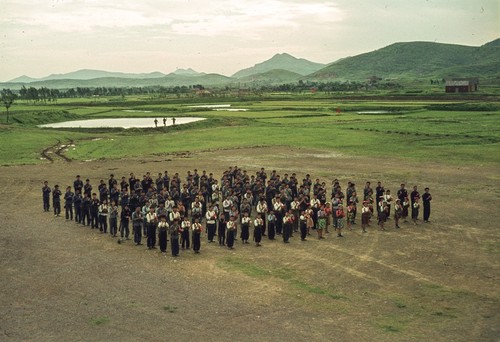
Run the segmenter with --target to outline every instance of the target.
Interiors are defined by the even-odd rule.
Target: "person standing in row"
[[[156,215],[154,206],[149,207],[149,211],[146,215],[147,231],[147,245],[148,249],[156,249],[156,231],[158,219],[157,215]]]
[[[99,225],[99,207],[100,203],[96,193],[92,193],[92,197],[90,203],[90,207],[91,227],[93,229],[97,229]]]
[[[120,219],[120,231],[122,240],[125,237],[126,240],[129,240],[129,224],[132,214],[131,216],[131,211],[128,205],[125,205],[121,212]]]
[[[339,204],[338,207],[336,214],[337,218],[337,227],[336,225],[337,235],[339,237],[343,237],[342,232],[342,230],[344,227],[345,213],[342,204]]]
[[[181,237],[180,235],[182,249],[189,249],[190,247],[190,235],[191,221],[190,221],[188,216],[185,216],[184,219],[181,224]]]
[[[428,223],[430,222],[429,220],[431,209],[430,203],[432,199],[432,197],[430,193],[429,194],[429,189],[427,186],[424,190],[424,194],[422,195],[423,207],[423,216],[424,222]]]
[[[180,229],[179,220],[178,218],[175,218],[170,226],[170,232],[171,248],[171,252],[173,257],[177,257],[179,254],[179,233]]]
[[[68,186],[64,195],[65,205],[64,204],[65,210],[65,216],[66,220],[73,220],[73,210],[74,194],[71,190],[71,186]]]
[[[396,201],[394,208],[394,212],[395,228],[398,229],[400,228],[399,223],[400,220],[402,216],[402,214],[403,208],[400,200],[399,197]]]
[[[193,250],[197,255],[200,251],[201,245],[201,238],[202,226],[198,219],[195,219],[195,221],[192,225],[192,234]]]
[[[365,233],[366,233],[366,228],[367,228],[369,224],[370,218],[372,214],[368,205],[370,201],[366,200],[364,202],[363,200],[363,205],[361,210],[362,216],[362,232]]]
[[[205,215],[206,219],[206,224],[208,241],[212,244],[215,235],[216,229],[217,212],[215,211],[213,205],[210,205],[208,210]]]
[[[226,222],[224,214],[219,216],[218,229],[218,241],[220,246],[225,246],[226,230]]]
[[[302,211],[300,217],[299,216],[300,225],[301,241],[306,241],[307,231],[307,219],[306,212],[304,211]]]
[[[167,245],[167,235],[169,232],[169,225],[166,219],[166,215],[162,214],[161,216],[160,214],[160,220],[158,224],[158,235],[159,245],[161,253],[166,253]]]
[[[82,222],[82,204],[83,198],[81,192],[81,190],[75,190],[75,194],[73,202],[75,214],[75,222],[80,223]]]
[[[417,225],[417,223],[419,212],[420,205],[419,201],[419,197],[415,197],[412,207],[412,219],[414,224]]]
[[[140,206],[136,207],[134,212],[132,215],[133,226],[134,242],[136,246],[138,245],[142,245],[141,241],[142,237],[142,227],[144,220],[144,219]]]
[[[261,246],[260,244],[262,237],[262,229],[264,222],[261,216],[262,215],[257,215],[256,219],[254,221],[254,241],[256,245],[257,246]]]
[[[109,209],[109,221],[110,233],[111,237],[116,237],[118,229],[118,207],[115,201],[112,201],[110,206]],[[120,230],[123,230],[122,226]],[[122,209],[122,213],[123,215],[123,211]]]
[[[101,232],[103,233],[107,233],[108,223],[108,211],[109,213],[108,202],[106,198],[99,207],[99,227]]]
[[[289,243],[289,239],[291,235],[292,231],[293,219],[293,214],[290,209],[290,211],[286,213],[282,220],[283,224],[283,233],[282,235],[284,244],[285,243]]]
[[[61,190],[60,190],[58,185],[55,185],[54,190],[52,193],[53,200],[53,204],[54,216],[60,216],[61,208],[60,202],[61,200],[60,198],[62,194]]]
[[[233,249],[234,244],[234,240],[236,228],[236,223],[234,215],[233,217],[232,215],[226,225],[227,235],[226,240],[227,246],[229,249]]]
[[[317,215],[318,215],[317,228],[316,226],[317,231],[318,239],[324,239],[323,235],[323,231],[326,227],[326,212],[324,211],[324,207],[322,204],[319,209]]]
[[[44,186],[42,187],[42,191],[43,207],[45,212],[51,211],[50,210],[50,195],[52,191],[50,187],[48,185],[48,181],[44,181]]]
[[[240,236],[243,244],[248,244],[249,234],[249,229],[251,221],[250,217],[248,212],[245,212],[243,215],[241,223],[241,234]]]

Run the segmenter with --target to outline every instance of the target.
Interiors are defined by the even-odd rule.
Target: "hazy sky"
[[[500,0],[211,0],[5,0],[0,0],[0,81],[5,81],[24,74],[33,77],[42,77],[54,73],[63,73],[85,68],[127,72],[171,72],[178,68],[192,68],[198,71],[219,73],[227,75],[265,60],[277,53],[285,52],[317,62],[329,63],[341,58],[375,50],[395,42],[408,41],[428,41],[479,46],[500,37]]]

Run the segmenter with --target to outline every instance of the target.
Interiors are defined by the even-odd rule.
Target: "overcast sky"
[[[341,58],[375,50],[396,42],[409,41],[428,41],[479,46],[500,37],[500,0],[180,0],[0,0],[0,81],[6,81],[19,76],[43,77],[53,73],[64,73],[86,68],[125,72],[171,72],[179,68],[191,68],[201,72],[212,72],[230,75],[237,71],[268,59],[277,53],[287,52],[297,57],[327,64]]]

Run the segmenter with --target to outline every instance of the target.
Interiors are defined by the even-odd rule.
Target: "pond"
[[[143,117],[141,118],[105,118],[101,119],[79,120],[54,123],[40,125],[37,127],[50,128],[122,128],[126,129],[131,128],[155,128],[155,118],[149,117]],[[157,117],[157,123],[158,127],[167,126],[172,126],[175,118],[175,125],[180,125],[198,121],[205,120],[205,118],[193,117],[181,117],[177,118],[167,117],[164,125],[163,117]]]

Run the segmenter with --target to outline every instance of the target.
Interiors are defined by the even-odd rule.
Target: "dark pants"
[[[269,222],[268,227],[268,238],[269,240],[273,240],[275,237],[275,223],[273,222]]]
[[[307,234],[307,222],[305,221],[300,221],[300,227],[301,239],[304,240],[306,238]]]
[[[90,211],[87,209],[82,211],[82,218],[81,222],[84,226],[86,224],[87,226],[91,224]]]
[[[53,206],[54,214],[56,215],[60,215],[61,209],[60,202],[53,202]]]
[[[148,223],[147,226],[147,246],[148,248],[152,248],[155,247],[156,241],[156,224],[152,223]]]
[[[130,232],[129,229],[129,221],[127,218],[126,220],[122,220],[120,224],[121,230],[121,235],[122,239],[124,237],[128,239],[129,237]]]
[[[193,245],[193,250],[197,252],[198,251],[200,250],[201,244],[201,235],[199,231],[197,232],[193,231],[192,235]]]
[[[94,228],[98,228],[98,213],[96,212],[91,211],[90,216],[91,214],[91,225],[92,229]]]
[[[241,239],[244,241],[248,241],[249,237],[249,225],[247,224],[245,224],[241,226]]]
[[[165,230],[160,230],[158,234],[159,241],[159,245],[161,252],[166,252],[167,244],[167,231]]]
[[[99,217],[100,231],[104,231],[102,232],[107,233],[108,224],[107,221],[107,216],[101,215],[99,215]]]
[[[226,240],[227,242],[227,246],[230,248],[232,248],[234,244],[234,230],[228,230],[227,232],[227,236]]]
[[[275,228],[276,230],[276,234],[280,235],[282,234],[283,222],[283,215],[279,212],[278,212],[275,214],[276,218]]]
[[[142,225],[134,225],[134,241],[136,244],[140,244],[141,243],[142,235]]]
[[[260,226],[258,226],[254,228],[254,240],[257,244],[261,242],[262,236],[262,227]]]
[[[219,225],[218,237],[219,245],[225,245],[225,240],[226,236],[225,232],[224,225],[220,224]]]
[[[288,242],[290,236],[292,231],[292,224],[290,223],[288,223],[283,225],[283,240],[285,243]]]
[[[45,197],[44,195],[43,200],[43,205],[44,211],[48,212],[50,209],[50,197]]]
[[[171,240],[171,246],[172,256],[177,256],[179,253],[179,242],[178,237],[172,237]]]
[[[181,242],[183,250],[185,248],[189,249],[190,247],[190,240],[189,229],[188,231],[187,229],[183,231],[181,235]]]
[[[109,220],[110,229],[110,233],[112,236],[116,236],[118,228],[117,227],[117,218],[115,217],[110,217]]]
[[[75,222],[81,223],[82,221],[82,211],[80,206],[76,206],[75,204]]]
[[[423,207],[423,217],[424,221],[428,221],[430,216],[431,208],[430,209],[430,204],[424,204]]]
[[[69,219],[73,220],[73,209],[71,204],[65,204],[65,217],[67,220]]]
[[[207,223],[206,228],[207,226],[208,240],[209,241],[213,241],[215,234],[216,229],[216,225],[215,223],[211,224]]]

